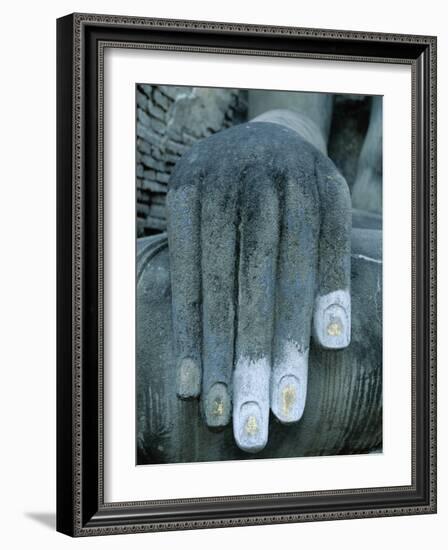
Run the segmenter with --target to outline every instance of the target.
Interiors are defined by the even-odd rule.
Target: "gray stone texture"
[[[382,293],[381,230],[354,228],[352,232],[351,268],[352,320],[352,338],[350,347],[337,351],[326,351],[311,343],[310,354],[307,404],[301,422],[285,425],[271,418],[268,444],[264,449],[255,455],[244,452],[236,445],[231,424],[217,432],[210,430],[203,421],[201,413],[202,402],[197,400],[180,400],[176,394],[176,373],[172,327],[170,265],[166,235],[138,240],[137,319],[137,451],[139,464],[266,458],[309,456],[372,452],[381,448],[382,400]]]
[[[172,169],[182,155],[197,141],[214,133],[245,120],[247,116],[247,108],[246,91],[170,86],[163,86],[139,84],[136,91],[137,115],[137,153],[136,158],[137,190],[145,190],[147,194],[137,196],[138,207],[137,232],[139,236],[154,234],[166,228],[166,214],[161,210],[159,201],[157,209],[153,209],[154,193],[166,195],[168,182]]]
[[[194,245],[200,252],[189,255],[184,262],[175,268],[176,273],[190,273],[198,270],[201,253],[205,284],[210,286],[210,292],[204,291],[204,297],[227,303],[235,290],[228,287],[235,274],[228,272],[235,262],[234,257],[238,256],[243,264],[238,267],[242,277],[239,299],[244,302],[246,295],[250,301],[242,309],[246,320],[239,344],[242,353],[260,353],[264,346],[263,340],[258,341],[273,311],[264,302],[264,295],[270,293],[275,280],[272,266],[266,263],[266,257],[273,259],[277,242],[275,234],[280,222],[278,204],[284,179],[297,174],[306,174],[314,171],[314,160],[310,146],[292,131],[267,123],[247,123],[222,132],[193,146],[177,165],[172,175],[169,194],[169,236],[173,262],[179,262],[178,254],[185,254],[186,247]],[[209,308],[215,312],[204,324],[219,333],[228,321],[220,315],[224,308]],[[250,281],[253,277],[261,279],[258,294],[254,296],[252,286],[244,285],[244,279]],[[189,285],[184,290],[190,295],[181,300],[194,305],[198,299]],[[200,219],[202,235],[190,225]],[[303,148],[302,163],[298,162],[297,149]],[[309,210],[315,197],[311,197],[308,210],[311,221],[314,217]],[[240,253],[236,253],[237,231]],[[200,216],[193,212],[201,207]],[[191,316],[186,311],[186,323]],[[257,324],[263,325],[263,330],[258,330]],[[248,335],[252,330],[254,337]]]
[[[382,101],[382,97],[374,95],[371,99],[371,107],[368,131],[362,147],[358,162],[357,173],[352,192],[352,201],[354,207],[376,213],[382,213]]]
[[[201,370],[205,400],[215,384],[222,384],[231,397],[233,366],[240,359],[253,364],[272,355],[282,364],[284,343],[291,342],[302,351],[308,349],[315,296],[337,290],[348,290],[350,285],[350,243],[351,213],[348,187],[330,160],[291,129],[277,123],[255,121],[235,126],[195,144],[178,162],[171,176],[168,198],[168,226],[173,298],[173,331],[176,336],[177,368],[183,370],[186,359],[193,360]],[[178,388],[179,395],[188,396],[188,389]],[[269,407],[268,395],[260,396]],[[183,384],[187,378],[179,376]]]
[[[139,235],[150,235],[165,229],[168,215],[171,282],[169,286],[172,358],[159,354],[159,360],[169,371],[170,392],[183,398],[200,397],[199,410],[190,401],[185,404],[190,436],[197,441],[196,421],[227,433],[233,397],[237,401],[232,375],[240,357],[250,364],[261,364],[268,356],[283,362],[284,343],[292,340],[299,351],[308,357],[311,319],[316,296],[328,295],[354,284],[359,262],[371,263],[366,272],[360,269],[368,294],[372,268],[381,270],[381,256],[376,254],[381,238],[381,215],[354,210],[355,242],[350,253],[352,218],[349,189],[333,163],[288,127],[267,121],[246,123],[224,130],[245,118],[242,96],[236,91],[182,88],[151,87],[141,88],[137,111],[137,230]],[[166,459],[153,459],[165,449],[163,442],[155,448],[151,442],[166,422],[179,424],[179,419],[160,409],[168,395],[152,384],[148,394],[139,385],[139,455],[142,462],[188,462],[177,432]],[[271,436],[265,450],[267,431],[258,447],[237,443],[247,451],[275,452],[269,456],[306,456],[313,453],[366,452],[380,447],[381,391],[381,355],[371,357],[371,371],[375,371],[375,400],[365,409],[373,424],[367,432],[347,441],[345,447],[309,451],[306,436],[302,447],[292,440],[273,451]],[[334,120],[339,118],[337,108],[332,118],[333,96],[323,94],[277,94],[249,92],[249,108],[265,112],[267,100],[273,108],[291,107],[292,100],[313,119],[318,132],[338,143]],[[212,440],[220,446],[216,456],[198,449],[191,460],[210,460],[234,457],[235,441]],[[351,370],[363,360],[356,345],[339,367],[348,381]],[[139,280],[162,253],[165,243],[157,240],[156,255],[150,240],[146,251],[152,255],[139,273]],[[359,162],[358,175],[365,165],[371,171],[372,159],[382,155],[372,142]],[[313,344],[309,353],[311,366],[317,352],[318,362],[326,365],[333,353],[336,364],[341,351],[316,351]],[[158,369],[147,364],[147,348],[138,355],[139,383],[147,383],[145,369]],[[344,170],[353,171],[353,164],[341,155],[342,147],[332,149]],[[352,131],[351,159],[364,134]],[[369,303],[369,321],[375,326],[378,303]],[[381,322],[369,344],[381,348]],[[370,331],[363,319],[353,319],[353,329]],[[370,122],[370,143],[378,136],[372,129],[378,117],[373,110]],[[170,186],[167,211],[164,204],[168,182]],[[381,274],[375,278],[377,297]],[[330,429],[326,439],[332,439],[334,430]],[[316,388],[310,386],[309,401]],[[157,420],[146,415],[159,413]],[[359,392],[359,380],[352,393]],[[356,393],[352,399],[365,399]],[[219,401],[220,414],[214,414]],[[372,297],[357,297],[358,302]],[[350,98],[357,104],[364,100]],[[139,331],[138,347],[143,336]],[[339,414],[336,406],[330,413]]]
[[[355,182],[358,166],[358,160],[368,127],[371,104],[371,100],[369,96],[343,95],[335,94],[333,105],[333,113],[330,131],[328,141],[328,155],[333,161],[338,169],[344,176],[351,190]]]
[[[320,93],[294,92],[274,92],[270,90],[249,90],[249,119],[252,119],[268,111],[279,109],[284,109],[303,113],[316,124],[326,141],[328,139],[331,123],[333,107],[333,94]]]
[[[371,98],[365,96],[337,95],[333,96],[333,115],[331,104],[331,94],[321,94],[322,104],[317,108],[315,94],[278,93],[250,91],[251,103],[249,114],[248,92],[243,90],[227,90],[170,86],[145,85],[137,85],[136,98],[137,112],[137,187],[149,191],[147,204],[151,204],[152,192],[166,194],[169,177],[180,156],[199,140],[216,132],[247,120],[266,111],[266,100],[275,108],[291,108],[291,100],[297,103],[298,110],[307,114],[321,129],[324,135],[328,135],[328,153],[352,189],[358,169],[358,159],[369,123]],[[166,220],[152,224],[150,216],[138,220],[138,236],[153,234],[166,229]],[[149,158],[159,162],[157,180],[155,174],[150,177],[140,175],[143,170],[147,171],[154,164]],[[157,118],[150,109],[150,104],[160,110]]]

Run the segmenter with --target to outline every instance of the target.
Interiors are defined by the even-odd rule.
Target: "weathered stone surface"
[[[143,271],[138,267],[137,300],[137,396],[138,464],[162,463],[328,455],[354,453],[365,453],[380,449],[382,444],[382,303],[381,286],[382,272],[380,231],[354,229],[352,235],[352,264],[351,277],[352,299],[352,340],[349,347],[337,352],[323,350],[312,344],[310,350],[307,404],[301,422],[289,425],[271,421],[268,442],[265,448],[255,455],[244,452],[235,444],[232,427],[228,425],[219,432],[209,430],[203,421],[198,400],[184,401],[176,397],[175,366],[172,335],[170,271],[166,238],[146,238],[138,242],[138,265],[144,267]]]
[[[165,157],[160,148],[156,147],[152,147],[151,150],[151,154],[154,158],[158,160],[164,161],[166,160]]]
[[[150,197],[149,193],[146,190],[146,192],[141,189],[137,188],[137,192],[136,194],[137,200],[140,204],[141,203],[146,206],[146,203],[149,201]]]
[[[161,193],[153,193],[151,196],[151,203],[160,205],[165,206],[165,201],[166,197],[165,193]]]
[[[328,154],[347,181],[348,185],[352,190],[356,176],[359,155],[364,141],[368,126],[370,109],[370,99],[365,96],[349,96],[345,94],[340,95],[336,94],[334,100],[334,104],[332,120],[328,143]]]
[[[208,121],[210,109],[224,110],[220,130],[247,120],[247,90],[230,90],[231,94],[222,96],[221,91],[213,89],[204,94],[200,89],[184,87],[137,85],[138,104],[147,114],[150,119],[156,121],[157,131],[148,125],[148,118],[145,118],[145,123],[138,121],[137,128],[138,139],[137,146],[138,151],[152,156],[157,160],[164,161],[164,172],[169,173],[186,149],[176,147],[176,142],[188,147],[215,131],[213,120],[217,120],[215,114],[210,118],[212,122]],[[344,95],[335,95],[332,122],[329,141],[329,154],[352,188],[357,170],[357,160],[368,123],[369,97]],[[153,105],[163,110],[166,114],[165,124],[149,113],[147,100],[144,105],[141,96],[150,99]],[[202,101],[206,107],[200,115],[202,131],[191,132],[192,128],[198,118],[194,105],[198,104]],[[274,101],[276,106],[291,106],[288,102],[292,99],[297,100],[294,95],[289,98],[278,93],[281,98],[268,97],[269,101]],[[328,109],[324,109],[324,116],[315,111],[313,104],[310,113],[318,114],[325,122]],[[179,109],[173,105],[180,97],[186,108]],[[259,106],[266,112],[266,92]],[[194,106],[189,114],[188,101]],[[303,101],[299,99],[299,107],[303,109]],[[225,97],[229,100],[220,103],[221,97]],[[213,99],[213,94],[218,97]]]
[[[160,136],[154,132],[148,127],[140,122],[137,122],[137,135],[152,144],[160,146],[162,142]]]
[[[166,209],[164,205],[156,204],[151,204],[147,213],[152,217],[166,219]]]
[[[148,100],[147,96],[137,89],[136,94],[136,101],[138,106],[142,109],[146,109]]]
[[[147,215],[145,218],[144,226],[146,231],[147,230],[153,228],[160,230],[158,231],[162,231],[166,230],[166,228],[167,224],[165,219],[160,218]]]
[[[191,146],[198,141],[198,138],[191,135],[186,131],[185,130],[182,134],[182,141],[186,144],[190,146]]]
[[[157,160],[152,157],[153,156],[147,155],[141,155],[141,161],[144,166],[148,168],[152,168],[152,169],[161,171],[165,168],[163,162]]]
[[[282,125],[283,126],[293,130],[308,142],[318,149],[322,154],[327,155],[327,146],[326,141],[319,127],[305,114],[285,109],[274,109],[266,112],[252,119],[251,122],[269,122]]]
[[[248,418],[234,427],[235,435],[244,433],[243,424],[255,415],[261,434],[266,434],[269,412],[269,385],[258,376],[251,382],[254,368],[265,371],[263,366],[273,355],[273,368],[280,386],[287,374],[295,396],[302,404],[290,408],[287,421],[294,421],[303,411],[306,383],[306,371],[300,368],[301,360],[289,360],[291,346],[302,357],[309,347],[311,323],[317,287],[319,297],[337,296],[350,290],[350,240],[351,214],[348,187],[330,160],[291,129],[277,123],[255,121],[234,127],[195,144],[179,162],[172,173],[168,195],[170,255],[173,299],[173,328],[179,365],[186,359],[194,359],[203,369],[203,393],[205,400],[218,382],[233,392],[234,407],[244,409],[243,396],[238,389],[250,386],[251,400],[244,391],[244,400],[256,403],[258,413],[247,411]],[[320,344],[336,349],[348,344],[350,329],[350,302],[338,300],[326,304],[325,311],[317,309],[315,315],[322,316],[322,327],[330,311],[338,316],[341,333],[324,338],[316,331]],[[240,366],[236,371],[241,384],[232,383],[234,362]],[[252,449],[257,451],[266,440],[261,436]],[[238,443],[248,451],[249,446],[244,435]],[[233,324],[238,316],[238,331]],[[200,299],[203,307],[197,310]]]
[[[138,121],[142,123],[144,125],[149,128],[151,128],[152,124],[151,123],[151,119],[145,110],[139,107],[137,109],[137,117]]]
[[[139,202],[137,202],[137,214],[140,216],[149,214],[150,210],[150,206],[149,206],[146,204]]]
[[[138,237],[140,237],[144,235],[145,227],[145,221],[143,218],[139,217],[137,217],[137,233]]]
[[[360,153],[356,178],[352,192],[353,203],[354,207],[378,213],[382,212],[382,102],[382,97],[378,96],[373,96],[368,131]]]
[[[137,141],[137,149],[143,153],[150,154],[151,154],[152,150],[151,144],[147,141],[140,138],[138,138]]]
[[[142,177],[145,179],[150,180],[155,180],[156,172],[155,170],[149,169],[144,169],[142,173]]]
[[[177,86],[158,86],[159,89],[164,95],[173,100],[177,100],[178,96],[183,94],[188,93],[191,88],[186,86],[185,87],[181,86],[175,87]]]
[[[180,157],[180,155],[168,153],[165,153],[164,158],[164,159],[167,164],[174,165],[177,163]]]
[[[368,229],[373,229],[382,230],[382,216],[379,214],[362,210],[356,209],[352,209],[352,223],[353,227]]]
[[[138,107],[137,118],[137,164],[143,163],[143,155],[147,155],[160,163],[157,168],[159,176],[144,177],[148,180],[160,183],[166,183],[172,168],[193,143],[243,119],[247,110],[246,93],[235,90],[222,90],[186,87],[166,86],[137,85],[137,103]],[[145,168],[154,168],[153,164],[145,156]],[[149,233],[160,230],[159,223],[154,229],[147,225]],[[145,184],[149,191],[154,186]]]
[[[300,92],[285,92],[277,93],[267,90],[249,90],[248,96],[249,116],[250,120],[268,111],[280,109],[284,109],[304,114],[316,124],[321,132],[326,142],[327,141],[330,129],[333,105],[333,94]]]
[[[164,110],[167,111],[171,103],[167,97],[168,96],[164,95],[157,87],[154,90],[153,97],[154,101]]]
[[[158,172],[155,175],[155,180],[161,183],[166,184],[169,182],[170,176],[168,173]]]
[[[142,188],[151,191],[155,193],[166,193],[167,189],[166,185],[160,184],[160,183],[153,180],[147,179],[143,179],[142,186]]]
[[[150,125],[151,129],[162,136],[164,135],[166,131],[166,127],[165,123],[161,121],[154,117],[151,117],[151,123]]]
[[[164,110],[150,101],[148,101],[147,107],[149,114],[156,118],[164,123],[166,114]]]
[[[194,193],[194,185],[201,180],[201,186],[207,193],[201,197],[201,226],[199,227],[201,243],[201,254],[207,256],[207,246],[215,262],[205,262],[206,268],[202,270],[203,284],[206,288],[202,295],[202,311],[205,330],[203,351],[195,355],[194,347],[197,341],[193,335],[187,333],[182,345],[190,346],[191,353],[183,358],[181,364],[186,361],[195,368],[187,372],[198,372],[202,358],[207,363],[213,360],[214,369],[207,371],[214,375],[209,379],[205,371],[203,381],[206,387],[201,396],[202,412],[209,426],[216,427],[225,425],[230,414],[231,387],[226,378],[226,366],[217,379],[215,374],[220,372],[220,363],[234,365],[233,361],[224,357],[229,347],[224,341],[233,341],[233,336],[229,331],[236,314],[230,309],[227,321],[221,317],[214,319],[213,313],[219,310],[211,304],[207,305],[207,301],[212,297],[223,304],[232,305],[232,287],[230,287],[229,296],[223,296],[220,289],[225,287],[225,282],[235,280],[234,274],[226,272],[226,262],[221,261],[229,253],[231,258],[235,251],[231,244],[232,240],[227,233],[236,223],[226,218],[225,210],[232,204],[233,189],[232,184],[226,189],[220,187],[220,180],[240,184],[239,179],[241,173],[245,179],[242,193],[236,195],[244,206],[240,214],[240,227],[244,228],[239,240],[240,259],[239,266],[240,273],[239,282],[238,325],[244,326],[242,330],[238,329],[235,346],[238,357],[245,360],[241,362],[238,358],[237,365],[241,365],[242,383],[234,385],[234,402],[238,403],[240,391],[247,387],[248,375],[254,374],[254,366],[263,364],[263,357],[269,355],[262,341],[271,342],[274,336],[269,331],[272,324],[270,314],[276,309],[265,300],[266,296],[273,295],[280,296],[281,307],[276,312],[276,320],[281,319],[283,310],[287,312],[286,318],[291,323],[290,328],[283,327],[281,334],[290,334],[293,326],[300,338],[292,351],[306,358],[304,362],[307,367],[308,349],[301,341],[301,336],[305,343],[309,340],[301,322],[297,322],[297,311],[300,311],[299,317],[303,320],[309,317],[307,304],[312,304],[312,294],[306,289],[314,288],[315,271],[317,275],[318,287],[322,301],[337,294],[351,297],[345,288],[351,286],[348,278],[350,262],[345,259],[349,255],[341,250],[348,244],[347,229],[350,225],[346,223],[346,200],[341,200],[339,192],[333,191],[339,187],[339,176],[330,163],[323,159],[315,160],[314,173],[311,169],[307,176],[307,151],[302,146],[296,147],[291,156],[300,159],[300,169],[304,170],[299,177],[301,182],[300,195],[293,200],[284,193],[288,188],[288,162],[277,172],[276,162],[284,160],[284,150],[288,151],[289,143],[284,143],[281,138],[285,136],[276,135],[270,142],[272,149],[280,142],[282,146],[271,160],[268,149],[261,146],[262,139],[251,143],[246,143],[247,139],[236,140],[219,149],[227,152],[221,159],[218,149],[213,154],[200,156],[207,149],[203,145],[212,139],[202,143],[199,149],[195,146],[186,154],[187,164],[184,157],[175,169],[175,175],[179,173],[178,166],[184,176],[185,190],[192,196],[179,202],[183,207],[175,210],[175,224],[182,224],[182,218],[188,224],[195,223],[195,215],[188,206]],[[260,451],[267,442],[267,417],[269,404],[266,400],[267,408],[257,408],[264,398],[251,400],[258,406],[239,417],[234,415],[233,433],[240,448],[246,451]],[[297,368],[293,376],[279,367],[278,385],[279,395],[272,394],[271,401],[272,410],[279,420],[286,423],[298,420],[303,413],[305,395],[300,399],[301,407],[295,407],[300,403],[283,397],[291,394],[291,388],[300,390],[307,386],[307,368],[301,374]],[[274,293],[269,291],[269,281],[275,279],[269,259],[277,256],[274,251],[263,253],[263,246],[269,242],[269,235],[273,236],[275,242],[275,229],[278,225],[277,218],[286,224],[286,231],[282,228],[282,240],[288,242],[287,235],[288,230],[295,236],[286,247],[288,261],[282,266],[280,253],[280,279],[287,282],[284,295],[287,299],[281,300],[282,293],[277,291]],[[335,327],[328,333],[331,337],[335,336],[346,345],[349,341],[341,337],[340,329],[345,335],[350,335],[350,324],[345,325],[342,320],[345,315],[350,315],[350,305],[346,300],[333,298],[333,302],[325,305],[323,311],[327,312],[333,309],[338,312],[338,324],[333,319],[328,326]],[[316,196],[310,200],[312,185],[309,186],[307,181],[309,177],[316,179],[320,202],[326,201],[329,205],[322,204],[314,211],[326,214],[321,221],[319,251],[320,257],[318,262],[313,261],[312,247],[316,240],[309,236],[313,229],[313,216],[317,219],[319,214],[311,213],[310,207],[316,200]],[[176,278],[180,275],[185,275],[183,283],[186,290],[185,298],[198,309],[199,301],[194,295],[194,285],[190,277],[192,271],[188,269],[188,259],[185,270],[179,270],[180,264],[176,265],[178,255],[175,251],[172,257],[171,267],[175,266]],[[162,137],[163,147],[176,146],[184,132],[179,124],[186,112],[180,108],[181,116],[176,117],[176,124],[166,126],[169,130]],[[193,378],[186,372],[179,379],[184,386],[178,386],[178,393],[184,397],[193,396],[188,387]],[[185,226],[182,251],[189,250],[195,230]],[[257,376],[249,385],[253,394],[253,388],[258,387],[256,381],[260,381],[260,391],[266,395],[261,382],[270,378],[266,376]],[[290,250],[299,250],[303,257],[307,262],[291,261]],[[298,217],[296,211],[289,213],[284,211],[287,204],[300,205],[301,212]],[[221,165],[227,162],[236,169],[232,180]],[[147,219],[158,220],[164,210],[151,211]],[[320,337],[318,329],[317,338],[321,344],[328,347],[343,347],[340,345],[327,346],[326,335]],[[300,292],[292,296],[291,292],[294,288],[295,281],[301,281]],[[210,135],[214,131],[213,127],[206,125],[203,129],[202,136]],[[367,227],[378,222],[373,218],[367,221],[361,220],[362,227]],[[274,196],[269,195],[272,182],[276,183],[281,191],[276,197],[276,185],[274,185]],[[179,301],[179,296],[174,296],[174,320],[176,318]],[[276,207],[283,212],[281,217],[272,210],[272,221],[269,215],[269,208]],[[212,161],[216,161],[213,166],[208,167],[203,161],[207,156]],[[211,343],[209,361],[207,357],[207,332]],[[366,254],[360,253],[353,255],[358,260],[366,260]],[[191,173],[188,162],[197,169],[199,166],[199,173]],[[290,178],[297,177],[298,166],[289,174]],[[180,332],[177,322],[173,320],[176,337]],[[167,175],[172,170],[165,158],[165,167]],[[232,145],[243,154],[239,158],[232,149]],[[210,277],[204,276],[208,266],[212,267]],[[245,396],[241,402],[241,408],[248,400],[248,395],[240,394]],[[207,211],[205,196],[213,207]],[[273,351],[281,358],[283,352],[279,353],[283,347]],[[224,127],[227,123],[228,110],[222,122]],[[153,201],[151,208],[155,206],[163,208],[161,204]],[[289,311],[287,306],[289,302],[296,306]],[[216,143],[223,145],[221,133]],[[292,408],[284,404],[290,401],[295,404]],[[246,288],[249,301],[245,302],[244,297]],[[288,380],[288,384],[283,389],[282,380]],[[260,441],[255,444],[255,435],[260,436]],[[268,233],[263,233],[263,226],[270,229]],[[300,267],[307,271],[307,275],[301,274]],[[182,151],[177,150],[172,157],[180,155]],[[213,181],[213,185],[207,188],[207,181]],[[300,224],[293,230],[293,221]],[[193,322],[192,326],[197,328],[201,324]],[[371,263],[380,263],[370,257]],[[207,291],[207,280],[210,280],[210,287]],[[320,316],[318,307],[314,314]],[[219,343],[219,338],[223,338],[224,344]],[[210,227],[214,238],[209,235]],[[257,429],[262,425],[264,432]],[[286,274],[289,268],[291,277]],[[249,124],[245,128],[254,128]],[[267,132],[265,123],[263,132]],[[224,223],[218,223],[222,217]],[[248,347],[243,343],[247,339]],[[226,382],[220,382],[223,376]],[[183,94],[184,101],[188,94]],[[286,177],[286,182],[279,180]],[[215,324],[219,329],[212,329]],[[282,202],[278,208],[279,198]],[[215,415],[218,410],[220,418]],[[286,159],[290,158],[287,151]],[[214,246],[219,252],[213,251]],[[191,257],[198,256],[195,252]],[[290,141],[295,141],[289,135]],[[300,300],[306,300],[303,305]],[[179,359],[179,349],[176,353]],[[219,404],[214,403],[218,398]],[[306,284],[307,280],[313,284]],[[292,361],[297,364],[301,361]],[[177,373],[183,372],[180,368]],[[295,385],[298,379],[300,384]],[[291,387],[290,380],[294,382]],[[299,247],[294,239],[299,242]],[[207,316],[207,311],[212,314]],[[262,325],[257,321],[262,320]],[[247,316],[248,322],[244,322]],[[292,189],[297,189],[292,185]]]
[[[139,86],[140,90],[142,90],[148,98],[151,98],[152,94],[152,90],[153,88],[151,85],[147,84],[140,84]]]
[[[168,139],[165,144],[168,149],[172,152],[176,153],[180,156],[184,154],[184,153],[190,148],[182,143],[178,142],[177,142],[171,139]]]

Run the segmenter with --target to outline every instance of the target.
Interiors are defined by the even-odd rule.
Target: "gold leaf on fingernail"
[[[257,433],[258,431],[258,425],[257,420],[255,416],[251,415],[247,420],[246,422],[245,429],[247,434],[249,435],[253,435]]]
[[[213,407],[212,414],[215,416],[222,416],[224,412],[224,404],[222,400],[215,400],[214,404],[213,402]]]
[[[282,405],[282,411],[285,416],[289,416],[292,407],[293,407],[296,397],[296,389],[294,385],[289,385],[282,389],[281,393]]]
[[[341,335],[342,329],[341,323],[338,321],[334,322],[331,322],[327,327],[327,334],[330,336],[337,336]]]

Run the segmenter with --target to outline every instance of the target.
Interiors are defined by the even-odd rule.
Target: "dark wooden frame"
[[[179,529],[186,529],[429,513],[436,512],[436,152],[436,37],[202,22],[84,14],[73,14],[57,21],[57,181],[58,280],[57,463],[57,530],[72,536],[81,536]],[[105,503],[103,496],[102,463],[102,314],[103,237],[102,210],[102,88],[104,47],[151,48],[176,50],[407,64],[412,66],[412,317],[412,458],[413,470],[411,486],[366,489],[206,498],[158,502],[143,502]]]

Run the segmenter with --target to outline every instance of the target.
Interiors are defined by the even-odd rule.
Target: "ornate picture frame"
[[[82,536],[342,519],[436,513],[436,37],[267,26],[85,14],[73,14],[57,20],[57,255],[58,331],[57,372],[57,530],[71,536]],[[408,65],[412,74],[412,156],[411,160],[412,183],[412,302],[411,405],[412,411],[411,485],[225,496],[179,498],[163,500],[152,498],[150,486],[145,501],[106,502],[104,496],[104,201],[104,51],[110,47],[128,49],[149,49],[174,52],[206,53],[349,62]]]

